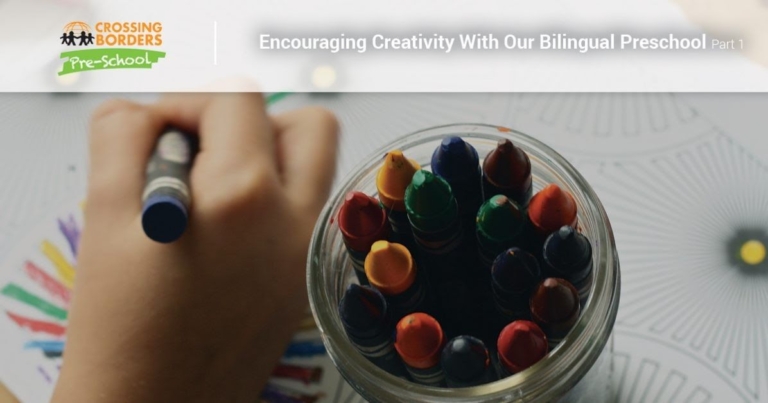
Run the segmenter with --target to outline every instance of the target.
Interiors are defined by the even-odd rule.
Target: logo
[[[165,57],[166,53],[156,49],[163,44],[162,32],[163,28],[161,22],[98,22],[92,27],[83,21],[73,21],[64,26],[62,35],[59,37],[61,45],[69,49],[60,53],[60,58],[64,60],[59,76],[93,70],[116,69],[151,69],[160,59]],[[73,46],[77,50],[70,50]]]

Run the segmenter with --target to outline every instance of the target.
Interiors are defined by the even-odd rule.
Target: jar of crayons
[[[328,352],[343,377],[369,402],[606,402],[614,400],[612,386],[612,332],[620,296],[620,270],[611,225],[596,194],[582,176],[558,153],[531,137],[503,127],[474,124],[456,124],[421,130],[388,144],[352,171],[329,201],[318,222],[310,246],[307,275],[310,304]]]

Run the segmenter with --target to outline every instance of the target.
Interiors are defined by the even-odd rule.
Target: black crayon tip
[[[339,313],[343,324],[348,333],[358,337],[372,337],[379,334],[386,321],[387,308],[385,298],[379,291],[367,286],[361,286],[357,284],[351,284],[347,289],[339,304]]]
[[[441,357],[441,364],[446,375],[449,379],[468,384],[480,384],[485,382],[485,376],[490,364],[490,356],[488,351],[483,342],[476,338],[469,336],[458,336],[449,341],[443,349]]]
[[[549,236],[544,245],[543,256],[547,264],[560,273],[567,274],[573,271],[580,270],[591,262],[592,254],[592,249],[589,240],[583,235],[570,226],[564,226]]]

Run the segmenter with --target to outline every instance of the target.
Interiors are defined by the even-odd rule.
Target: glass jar
[[[584,402],[597,403],[615,400],[611,379],[612,365],[612,330],[618,309],[620,290],[620,270],[611,225],[597,195],[576,169],[554,150],[527,135],[502,127],[477,124],[455,124],[431,128],[407,135],[383,147],[356,167],[329,200],[316,226],[309,250],[307,279],[310,304],[329,355],[341,374],[353,388],[371,402]],[[593,269],[594,279],[589,299],[578,322],[564,340],[541,361],[521,373],[481,386],[451,389],[422,386],[393,376],[378,368],[361,355],[348,340],[340,320],[337,308],[344,291],[356,278],[335,219],[347,192],[355,190],[376,196],[375,177],[387,151],[400,148],[408,158],[416,160],[425,169],[430,169],[431,154],[445,136],[461,136],[475,147],[481,157],[487,155],[500,139],[507,138],[527,152],[531,161],[535,193],[549,183],[556,183],[573,195],[578,207],[579,228],[593,243]]]

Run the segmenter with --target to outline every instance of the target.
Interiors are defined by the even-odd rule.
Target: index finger
[[[262,95],[258,93],[227,93],[225,94],[176,94],[164,96],[153,108],[161,115],[167,117],[169,121],[183,129],[198,133],[201,151],[233,162],[256,158],[270,165],[275,165],[275,134],[266,113],[265,103]]]

